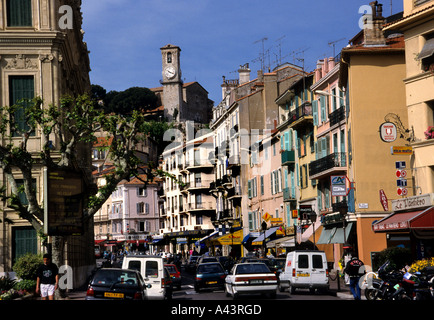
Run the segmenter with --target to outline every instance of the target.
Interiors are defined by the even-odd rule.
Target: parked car
[[[278,280],[278,283],[280,283],[280,279],[279,278],[280,274],[285,268],[285,266],[286,258],[275,258],[270,260],[273,267],[275,273]]]
[[[195,291],[198,292],[204,288],[224,288],[225,280],[227,273],[219,262],[207,262],[199,264],[196,271],[196,275],[194,285]]]
[[[191,255],[193,256],[189,256],[188,260],[185,266],[185,270],[188,272],[194,272],[196,269],[196,263],[200,256],[195,256]]]
[[[163,300],[164,299],[171,298],[170,287],[167,286],[165,278],[166,276],[164,272],[164,262],[162,256],[144,255],[128,255],[124,257],[122,267],[123,269],[127,269],[138,270],[141,274],[146,284],[150,284],[151,288],[147,292],[149,299]]]
[[[169,268],[164,267],[164,277],[162,280],[161,286],[165,289],[164,291],[165,296],[163,297],[168,300],[171,300],[173,295],[173,280],[168,269]]]
[[[226,271],[230,271],[235,263],[234,259],[232,257],[224,256],[220,256],[219,255],[218,260],[222,266],[223,266]]]
[[[210,256],[201,256],[197,259],[196,264],[196,268],[199,264],[203,263],[212,262],[219,262],[217,258],[218,257]]]
[[[151,288],[146,285],[140,273],[135,270],[128,270],[116,268],[105,268],[96,270],[89,283],[85,300],[143,300],[147,299],[147,288]]]
[[[273,272],[272,273],[266,264],[259,262],[243,262],[235,265],[225,279],[225,290],[227,296],[231,296],[235,299],[241,294],[254,294],[259,293],[268,294],[271,298],[275,298],[277,287],[277,278]]]
[[[301,250],[299,251],[293,251],[288,253],[286,259],[286,263],[284,271],[280,275],[279,289],[282,293],[285,289],[289,289],[289,293],[294,293],[297,288],[304,288],[309,289],[313,294],[316,289],[325,291],[329,291],[329,283],[327,263],[325,252],[321,251],[307,250]]]
[[[182,279],[181,272],[180,272],[175,264],[166,264],[165,267],[167,268],[172,279],[173,285],[173,287],[177,287],[178,291],[181,287],[182,283]]]

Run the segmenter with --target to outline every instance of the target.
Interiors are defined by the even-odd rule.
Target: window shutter
[[[313,113],[313,124],[314,126],[318,126],[319,122],[318,124],[318,100],[314,100],[312,103]]]
[[[287,131],[286,133],[285,131],[284,137],[285,135],[284,147],[286,151],[290,151],[291,150],[290,141],[289,134],[291,134]]]
[[[14,136],[19,136],[30,129],[25,120],[25,109],[27,106],[28,102],[19,102],[23,99],[28,99],[30,100],[34,98],[34,81],[33,76],[11,76],[9,79],[9,84],[10,92],[9,99],[10,105],[18,104],[19,106],[14,115],[14,119],[17,131],[19,132],[14,131]],[[34,135],[34,133],[31,134]]]

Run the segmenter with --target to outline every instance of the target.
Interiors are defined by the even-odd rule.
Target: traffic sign
[[[406,196],[408,193],[408,189],[406,188],[398,188],[397,190],[397,194],[400,196]]]
[[[407,179],[397,179],[397,187],[407,187]]]
[[[407,175],[407,171],[405,170],[397,170],[396,172],[396,176],[399,178],[405,178]]]
[[[395,163],[396,169],[405,169],[406,167],[406,162],[404,161],[396,161]]]

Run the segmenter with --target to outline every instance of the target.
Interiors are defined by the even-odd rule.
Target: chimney
[[[364,46],[386,46],[386,39],[382,31],[382,27],[385,23],[386,19],[382,15],[383,8],[382,7],[383,5],[378,3],[378,1],[374,1],[370,3],[372,10],[371,14],[367,14],[367,19],[365,20],[364,31]]]
[[[249,68],[249,63],[247,63],[245,64],[240,66],[239,70],[238,68],[239,78],[239,84],[241,85],[250,81],[250,74],[251,70]]]

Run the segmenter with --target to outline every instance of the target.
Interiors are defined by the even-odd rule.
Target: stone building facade
[[[1,0],[0,5],[0,103],[4,106],[12,105],[23,98],[42,97],[45,105],[58,104],[61,97],[66,94],[76,95],[90,91],[89,73],[90,69],[87,45],[83,40],[81,5],[81,1],[53,0],[33,0],[13,1]],[[41,245],[41,240],[28,222],[9,209],[0,212],[0,274],[12,271],[13,262],[20,256],[28,252],[36,253],[49,249]],[[93,243],[93,230],[80,237],[68,236],[65,243],[64,252],[65,263],[73,268],[74,287],[84,283],[88,269],[94,266],[93,250],[89,250],[89,243]],[[42,165],[34,164],[33,173],[39,202],[43,203],[44,183]],[[90,149],[84,146],[79,150],[84,156],[79,159],[78,166],[90,175],[91,165]],[[44,143],[42,134],[38,130],[29,138],[28,149],[37,154]],[[59,138],[52,134],[51,139],[54,151],[60,147]],[[0,184],[8,186],[4,175],[0,170]],[[20,143],[21,137],[13,137],[13,143]],[[0,144],[6,143],[5,137],[1,137]],[[61,6],[64,13],[58,13]],[[20,178],[17,170],[15,178]]]

